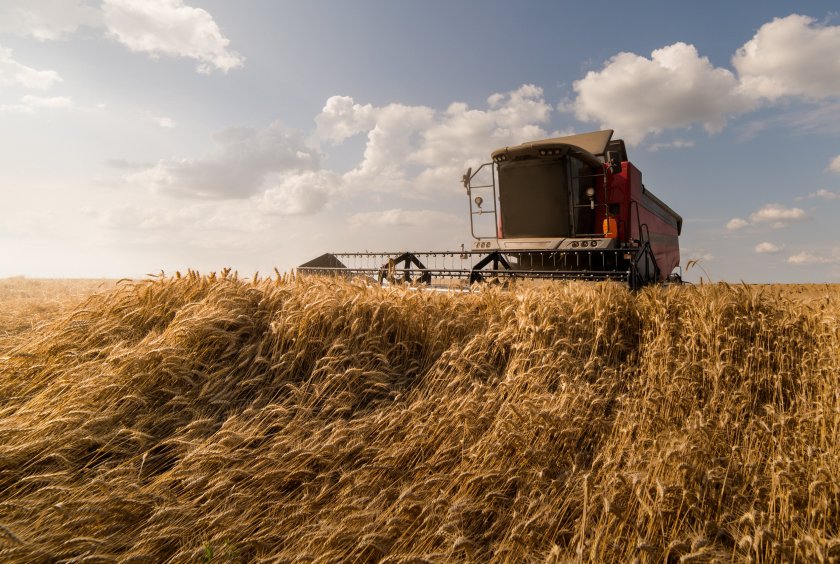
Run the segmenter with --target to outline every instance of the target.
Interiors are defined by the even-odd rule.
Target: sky
[[[334,0],[0,0],[0,277],[135,278],[190,269],[208,272],[230,267],[244,274],[284,272],[327,251],[456,250],[471,244],[467,197],[460,180],[465,169],[488,161],[491,150],[537,139],[609,128],[627,143],[629,159],[642,171],[645,186],[685,218],[680,240],[684,278],[749,283],[840,282],[840,4],[834,1],[557,2]]]

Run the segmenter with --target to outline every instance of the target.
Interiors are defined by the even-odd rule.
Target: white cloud
[[[224,36],[211,15],[205,10],[184,5],[183,0],[105,0],[103,4],[103,16],[108,35],[125,45],[132,51],[149,53],[153,56],[165,55],[191,58],[199,61],[198,72],[210,73],[214,67],[223,72],[242,66],[244,58],[237,53],[229,50],[229,40]]]
[[[835,258],[822,255],[818,255],[808,252],[802,252],[788,257],[788,263],[796,265],[810,265],[833,264],[839,261]]]
[[[38,70],[24,65],[14,60],[12,50],[4,47],[0,46],[0,86],[19,86],[27,89],[38,90],[46,90],[62,80],[60,76],[56,71],[50,70]]]
[[[546,132],[540,125],[549,121],[551,106],[544,101],[542,88],[528,84],[506,94],[496,93],[487,98],[488,110],[470,109],[465,103],[452,103],[443,114],[436,116],[435,123],[422,132],[422,142],[419,148],[411,157],[413,161],[432,167],[448,164],[461,167],[466,162],[477,157],[487,161],[492,150],[507,144],[516,144],[547,136]]]
[[[373,190],[390,191],[404,187],[406,176],[405,164],[408,156],[413,150],[413,140],[417,133],[429,127],[433,123],[434,110],[423,106],[408,106],[400,104],[390,104],[377,109],[375,125],[369,132],[363,158],[359,165],[344,175],[345,182],[360,190]]]
[[[27,0],[23,2],[8,2],[0,6],[0,32],[34,37],[39,40],[58,40],[76,32],[80,26],[98,27],[101,23],[101,16],[99,10],[83,0]]]
[[[69,98],[60,96],[56,97],[47,97],[31,95],[26,95],[21,98],[20,104],[6,105],[0,105],[0,113],[35,113],[36,109],[42,108],[49,109],[74,109],[74,102]]]
[[[750,219],[753,224],[765,223],[769,223],[775,228],[783,227],[792,222],[801,221],[809,218],[801,208],[787,208],[779,204],[767,204],[757,211],[750,215]]]
[[[356,228],[369,226],[386,227],[408,227],[449,226],[459,224],[462,219],[454,214],[431,210],[408,210],[396,208],[386,210],[358,213],[351,216],[347,221],[351,226]]]
[[[284,128],[278,121],[263,129],[239,128],[229,128],[215,136],[216,149],[209,154],[199,158],[160,161],[156,166],[129,176],[134,183],[145,185],[162,194],[185,197],[206,198],[247,198],[263,190],[271,174],[318,169],[319,153],[306,146],[303,133],[297,130]]]
[[[774,203],[770,203],[765,205],[757,211],[752,213],[747,220],[740,218],[733,218],[726,224],[726,228],[730,230],[738,230],[746,227],[769,223],[773,229],[785,227],[791,223],[809,219],[805,211],[800,208],[788,208],[780,204]]]
[[[337,191],[339,180],[334,173],[327,171],[307,172],[282,176],[277,183],[266,190],[260,198],[262,210],[267,213],[279,215],[309,215],[320,211]]]
[[[319,151],[307,145],[303,132],[287,129],[277,122],[264,129],[231,128],[216,136],[216,148],[208,154],[197,158],[168,159],[139,171],[128,169],[128,180],[164,195],[197,198],[217,198],[252,199],[263,213],[273,215],[303,215],[316,213],[338,197],[366,197],[376,200],[385,192],[416,199],[460,187],[459,180],[468,162],[479,163],[487,160],[493,148],[546,136],[539,124],[548,120],[551,107],[543,101],[542,89],[526,85],[512,92],[490,96],[487,109],[472,109],[463,104],[452,104],[446,111],[436,112],[429,107],[392,104],[380,107],[358,104],[348,97],[330,97],[316,120],[320,139],[340,142],[353,135],[367,133],[367,142],[361,159],[355,167],[342,175],[319,169]],[[413,221],[409,215],[392,210],[374,221]]]
[[[834,172],[840,174],[840,155],[837,155],[831,162],[828,167],[828,171]]]
[[[762,101],[773,102],[785,97],[799,97],[812,102],[819,101],[824,106],[802,117],[800,127],[820,130],[837,128],[836,108],[829,102],[840,94],[840,27],[817,23],[814,18],[793,14],[765,24],[731,57],[738,76],[727,69],[712,66],[707,58],[699,56],[694,46],[679,42],[653,51],[649,59],[633,53],[622,52],[609,59],[600,71],[591,71],[573,85],[576,97],[572,103],[561,103],[560,110],[573,108],[578,120],[599,122],[602,127],[614,128],[629,144],[638,144],[648,135],[674,128],[686,128],[699,123],[711,134],[720,131],[725,125],[728,117],[756,109]]]
[[[810,98],[821,98],[840,95],[840,26],[829,26],[818,24],[814,18],[796,14],[781,18],[777,18],[761,27],[751,40],[739,48],[731,61],[739,74],[745,92],[771,100],[786,96],[802,96]]]
[[[336,142],[340,142],[357,134],[369,131],[375,126],[378,110],[369,104],[365,105],[355,104],[353,98],[346,96],[334,96],[329,98],[321,112],[315,119],[319,135],[324,139]]]
[[[540,125],[548,121],[552,107],[544,101],[542,89],[532,85],[524,85],[511,92],[494,94],[487,99],[487,109],[472,109],[462,103],[454,103],[441,113],[427,107],[392,104],[380,107],[359,104],[349,97],[331,97],[316,120],[319,137],[338,142],[357,134],[367,133],[367,141],[362,161],[342,178],[349,191],[369,191],[392,192],[407,191],[410,181],[412,194],[432,191],[442,186],[455,186],[465,168],[488,160],[490,151],[498,147],[536,139],[548,135]]]
[[[770,242],[763,242],[756,245],[755,249],[754,249],[756,253],[765,254],[774,254],[780,252],[782,248]]]
[[[805,198],[818,198],[826,200],[835,200],[840,199],[840,192],[836,192],[825,189],[818,189],[816,192],[810,193]]]
[[[650,59],[632,53],[622,52],[609,59],[601,71],[590,71],[584,78],[574,82],[573,87],[577,95],[574,104],[576,118],[585,121],[596,121],[606,128],[613,128],[630,144],[637,144],[650,134],[655,134],[669,128],[686,128],[698,123],[711,133],[720,131],[725,125],[728,116],[746,111],[755,106],[755,101],[740,90],[738,81],[730,70],[714,67],[706,57],[701,57],[693,45],[680,42],[652,51]]]
[[[726,224],[726,228],[730,230],[736,230],[741,229],[751,224],[747,221],[740,218],[733,218]]]
[[[206,10],[185,5],[183,0],[103,0],[100,6],[94,6],[84,0],[28,0],[11,6],[0,6],[0,32],[32,36],[40,40],[58,40],[77,32],[83,26],[101,30],[133,51],[147,53],[154,57],[162,55],[191,58],[199,61],[198,71],[206,74],[215,69],[225,72],[242,66],[245,58],[229,49],[230,40],[223,35],[218,25]]]

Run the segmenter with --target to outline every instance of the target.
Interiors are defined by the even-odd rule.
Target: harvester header
[[[624,141],[612,139],[612,129],[541,140],[500,148],[491,153],[492,161],[467,171],[462,180],[468,197],[471,234],[474,240],[470,250],[419,252],[328,253],[297,268],[302,273],[374,276],[380,283],[417,282],[432,285],[447,279],[460,279],[470,283],[491,279],[532,278],[600,280],[620,280],[635,289],[647,284],[666,281],[679,263],[679,246],[682,218],[643,186],[641,172],[628,160]],[[489,231],[483,217],[489,215],[495,228]],[[475,180],[490,177],[481,184]]]

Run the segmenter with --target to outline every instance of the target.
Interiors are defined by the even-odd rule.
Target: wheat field
[[[40,323],[55,317],[64,311],[76,305],[82,299],[94,293],[112,288],[118,281],[103,279],[30,279],[19,276],[0,279],[0,350],[13,346],[15,338],[34,328]]]
[[[19,562],[251,562],[574,562],[839,561],[840,549],[840,290],[835,286],[779,289],[726,284],[646,289],[634,295],[616,284],[561,283],[484,289],[468,293],[423,292],[311,277],[243,280],[227,273],[205,276],[191,274],[112,286],[29,327],[17,323],[14,335],[0,342],[0,560]]]

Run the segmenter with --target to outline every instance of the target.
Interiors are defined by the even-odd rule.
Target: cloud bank
[[[143,185],[162,195],[202,199],[247,198],[265,189],[278,179],[271,176],[318,169],[319,153],[306,145],[302,131],[285,128],[281,123],[276,122],[263,129],[231,128],[222,131],[215,136],[216,149],[201,157],[160,161],[156,166],[134,174],[129,178],[135,183]]]
[[[603,126],[617,129],[629,144],[639,144],[647,135],[659,133],[668,128],[686,127],[699,123],[710,133],[718,132],[725,126],[728,115],[745,111],[755,107],[755,100],[741,92],[738,81],[731,71],[714,67],[706,57],[701,57],[694,46],[681,42],[652,51],[650,59],[631,53],[620,53],[609,60],[601,71],[591,71],[582,79],[574,82],[573,88],[577,95],[574,105],[575,116],[582,121],[599,121]]]
[[[186,5],[183,0],[104,0],[98,7],[79,0],[28,0],[15,6],[0,6],[0,32],[31,36],[42,41],[64,39],[85,27],[99,31],[135,52],[146,53],[155,58],[161,55],[194,59],[199,62],[197,72],[208,74],[215,69],[224,73],[243,65],[244,57],[229,48],[230,41],[223,34],[211,14],[205,10]]]
[[[198,71],[208,75],[214,68],[225,73],[242,65],[245,59],[237,53],[229,50],[229,42],[209,13],[203,9],[186,6],[182,0],[105,0],[102,7],[104,24],[107,34],[133,51],[147,53],[155,57],[162,55],[191,58],[199,61]]]
[[[588,72],[585,77],[572,83],[577,98],[569,105],[579,120],[600,123],[602,127],[614,128],[629,144],[638,144],[648,136],[658,134],[668,129],[689,128],[698,124],[711,134],[724,128],[728,118],[783,99],[797,98],[811,102],[840,96],[840,26],[819,25],[814,18],[793,14],[765,24],[731,57],[735,72],[715,66],[692,45],[680,42],[654,50],[649,57],[623,52],[609,59],[601,70]]]
[[[344,173],[321,168],[321,147],[312,144],[302,131],[288,128],[278,121],[264,128],[229,128],[214,135],[215,148],[203,156],[163,159],[151,167],[120,161],[115,163],[132,185],[162,197],[174,198],[204,206],[228,206],[239,201],[259,217],[313,215],[338,200],[353,200],[355,205],[381,206],[383,194],[415,202],[409,207],[416,208],[420,200],[432,201],[462,190],[459,180],[466,167],[486,161],[494,148],[548,135],[541,125],[550,118],[551,106],[545,102],[542,89],[526,84],[517,89],[488,97],[485,109],[474,108],[455,102],[442,112],[425,106],[360,104],[346,96],[329,97],[316,120],[316,138],[323,144],[340,143],[356,135],[366,135],[365,147],[358,163]],[[348,219],[348,226],[453,226],[464,219],[449,212],[391,207],[384,210],[357,213]],[[180,221],[194,221],[195,214],[166,214],[123,206],[100,220],[110,228],[124,221],[135,229],[147,229]]]

